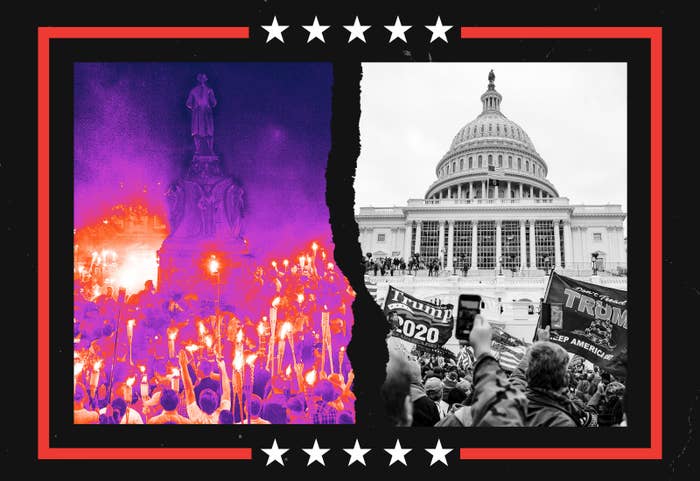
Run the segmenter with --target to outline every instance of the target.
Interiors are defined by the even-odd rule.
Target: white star
[[[452,25],[443,25],[440,17],[438,16],[435,26],[424,26],[432,32],[431,40],[430,41],[431,43],[437,39],[440,38],[446,42],[448,42],[446,35],[447,30],[451,29]]]
[[[395,24],[392,26],[384,26],[391,32],[391,36],[389,42],[390,44],[394,39],[399,38],[405,42],[407,42],[405,35],[406,31],[412,27],[410,26],[403,26],[400,21],[399,17],[397,15]]]
[[[283,449],[279,448],[277,444],[276,439],[274,439],[272,447],[268,449],[262,448],[262,451],[268,455],[268,460],[266,466],[270,464],[275,461],[284,466],[284,461],[283,463],[282,455],[288,451],[288,449]]]
[[[343,450],[351,456],[349,461],[348,466],[352,464],[357,461],[366,466],[366,464],[364,459],[364,455],[372,449],[366,448],[362,448],[359,444],[359,440],[356,439],[354,447],[351,449],[345,449]]]
[[[309,459],[307,463],[307,466],[317,461],[321,464],[325,466],[325,461],[324,463],[323,455],[329,451],[329,449],[321,449],[318,444],[317,440],[315,438],[313,447],[309,449],[304,448],[303,451],[309,455]]]
[[[284,38],[283,40],[282,32],[290,26],[284,25],[279,25],[275,16],[273,19],[272,24],[267,26],[263,25],[262,24],[262,28],[268,32],[268,36],[266,42],[266,43],[275,38],[279,40],[284,44]]]
[[[313,24],[308,26],[302,26],[309,32],[309,36],[307,40],[307,44],[308,43],[315,38],[319,39],[321,42],[326,43],[323,36],[323,32],[329,28],[328,26],[319,25],[318,19],[315,15],[314,19]]]
[[[426,449],[426,451],[432,455],[430,466],[434,465],[438,461],[442,462],[443,464],[448,465],[446,455],[454,449],[443,448],[439,439],[438,440],[435,449]]]
[[[371,27],[368,25],[364,26],[360,24],[358,16],[356,16],[355,20],[353,25],[343,25],[350,33],[348,43],[357,38],[361,40],[366,43],[364,35],[365,31]]]
[[[405,465],[406,465],[405,455],[413,449],[402,448],[398,439],[397,440],[394,449],[385,448],[385,451],[391,455],[391,459],[389,463],[390,467],[394,462],[398,461]]]

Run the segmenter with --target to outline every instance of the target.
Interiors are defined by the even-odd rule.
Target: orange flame
[[[82,371],[84,366],[84,363],[82,362],[78,362],[74,364],[74,376],[75,376],[79,375]]]
[[[140,371],[143,375],[145,372],[145,368],[146,370],[145,366],[141,365],[142,366],[139,366]]]
[[[242,352],[238,351],[236,354],[233,361],[233,365],[236,370],[236,371],[240,371],[243,366],[243,357]]]
[[[300,305],[304,300],[304,298],[305,298],[303,293],[299,293],[297,296],[297,301]]]
[[[286,267],[287,267],[289,263],[288,259],[284,259],[283,262],[283,263],[286,269]]]
[[[240,328],[236,336],[236,342],[241,343],[243,339],[243,332]]]
[[[127,325],[132,328],[135,326],[136,320],[134,319],[130,319],[129,321],[128,319]]]
[[[311,247],[315,254],[315,252],[316,252],[318,248],[318,244],[315,242],[313,242]]]
[[[316,381],[316,370],[314,369],[307,373],[305,377],[306,383],[312,386]]]
[[[171,376],[176,377],[180,376],[180,370],[177,368],[173,367],[171,370]]]
[[[327,268],[330,270],[333,270],[334,268],[334,264],[330,262],[327,264]]]
[[[292,366],[288,365],[285,371],[286,376],[290,376],[291,372],[291,367]]]
[[[205,343],[208,348],[211,348],[213,343],[213,339],[211,335],[207,335],[206,337],[205,335]]]
[[[307,255],[306,256],[306,261],[310,266],[311,262],[311,256]]]
[[[274,267],[276,269],[277,267],[277,265],[276,261],[273,260],[271,263],[272,267]]]
[[[198,345],[194,344],[190,344],[185,347],[186,350],[191,353],[196,352],[200,348]]]
[[[203,336],[205,335],[206,330],[204,325],[202,321],[198,322],[198,330],[200,335]]]
[[[262,321],[258,323],[257,329],[258,335],[261,336],[264,334],[264,329],[265,329]]]
[[[168,338],[171,340],[175,340],[179,330],[176,328],[169,328],[168,331]]]
[[[246,357],[246,364],[247,364],[252,367],[257,357],[257,354],[251,354]]]
[[[93,370],[95,371],[99,371],[100,370],[102,366],[103,360],[99,359],[101,360],[96,361],[93,366]]]
[[[218,273],[220,267],[220,263],[219,262],[216,258],[216,256],[212,255],[208,265],[209,270],[211,274],[215,274]]]
[[[126,384],[127,386],[132,387],[135,381],[135,377],[133,376],[131,377],[130,377],[126,380]]]
[[[275,297],[272,302],[272,307],[277,307],[279,305],[280,301],[280,297]]]

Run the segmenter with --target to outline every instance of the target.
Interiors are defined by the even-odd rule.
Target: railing
[[[443,206],[462,205],[512,205],[517,204],[540,205],[569,205],[569,199],[564,197],[548,198],[530,197],[532,198],[479,198],[475,199],[457,198],[431,199],[408,199],[408,207],[417,206],[426,206],[439,205]]]

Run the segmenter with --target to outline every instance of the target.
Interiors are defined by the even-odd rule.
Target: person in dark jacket
[[[534,343],[523,357],[519,365],[511,375],[511,383],[524,391],[528,401],[526,421],[527,426],[568,427],[587,426],[592,422],[590,413],[582,410],[567,397],[568,385],[567,368],[569,360],[568,354],[562,347],[547,340],[541,340]],[[548,339],[549,329],[538,332],[538,339]]]
[[[598,388],[597,392],[592,396],[588,403],[588,407],[594,408],[598,415],[598,425],[602,427],[606,427],[618,425],[623,421],[624,409],[623,397],[625,390],[625,386],[618,382],[614,381],[604,386],[602,382]]]
[[[439,411],[435,403],[428,397],[421,378],[421,374],[420,365],[416,362],[409,362],[410,374],[410,397],[413,408],[413,421],[412,426],[434,426],[440,419]]]

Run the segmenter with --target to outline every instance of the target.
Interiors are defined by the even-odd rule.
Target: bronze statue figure
[[[206,74],[201,73],[197,75],[198,85],[191,90],[186,102],[186,106],[192,113],[191,131],[195,145],[196,153],[201,153],[201,139],[205,138],[210,154],[213,154],[213,137],[214,133],[213,108],[218,104],[213,91],[206,83],[208,79]]]

